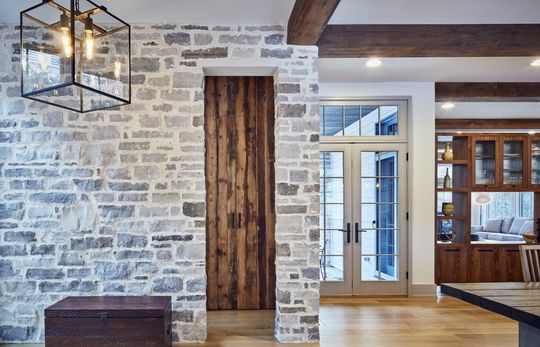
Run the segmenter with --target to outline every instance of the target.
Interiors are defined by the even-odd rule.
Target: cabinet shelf
[[[451,216],[443,216],[437,215],[436,218],[438,220],[466,220],[467,218],[467,216],[461,216],[457,215]]]
[[[468,188],[437,188],[436,191],[439,192],[447,192],[462,193],[466,193],[468,192]]]
[[[437,164],[443,164],[450,165],[448,164],[457,165],[468,165],[468,161],[466,160],[437,160]]]

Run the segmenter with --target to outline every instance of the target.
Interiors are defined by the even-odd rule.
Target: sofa
[[[475,225],[471,226],[471,234],[478,235],[480,240],[507,241],[523,241],[522,234],[530,234],[534,233],[534,224],[533,219],[521,217],[506,217],[508,218],[496,219],[488,219],[484,225]]]

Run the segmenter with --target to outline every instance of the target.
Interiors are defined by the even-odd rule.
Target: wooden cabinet
[[[523,279],[519,249],[519,245],[499,244],[492,245],[472,244],[438,244],[436,248],[436,284],[447,283],[484,282],[522,282]]]
[[[467,246],[455,244],[457,245],[438,245],[436,253],[436,284],[445,283],[460,283],[467,282],[468,262]]]
[[[478,245],[474,245],[470,247],[469,256],[469,261],[468,282],[494,282],[500,272],[500,263],[498,247],[494,246]]]

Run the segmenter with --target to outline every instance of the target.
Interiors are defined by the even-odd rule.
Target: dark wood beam
[[[446,102],[450,101],[455,102],[536,102],[540,101],[540,83],[518,83],[514,82],[508,83],[481,83],[459,82],[455,83],[445,82],[435,83],[435,98],[437,102]]]
[[[385,57],[495,57],[540,56],[540,24],[494,24],[438,25],[407,25],[328,25],[322,34],[319,41],[319,57],[324,58]]]
[[[296,0],[295,4],[288,22],[288,32],[287,43],[297,45],[316,45],[330,18],[341,0]]]
[[[436,119],[436,129],[439,130],[517,130],[540,129],[540,119]]]

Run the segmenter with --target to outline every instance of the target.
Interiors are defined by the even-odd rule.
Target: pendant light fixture
[[[20,17],[21,63],[21,95],[26,98],[50,104],[78,112],[89,112],[129,104],[131,100],[131,26],[109,12],[105,7],[96,4],[90,0],[44,0],[39,4],[21,12]]]

